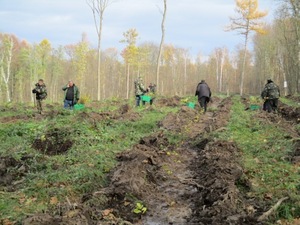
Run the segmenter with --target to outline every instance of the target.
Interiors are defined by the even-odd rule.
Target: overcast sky
[[[0,32],[14,34],[21,39],[24,39],[31,43],[38,43],[45,38],[49,40],[53,47],[69,44],[74,44],[80,41],[83,31],[87,34],[89,40],[94,48],[97,44],[97,40],[93,17],[91,10],[84,0],[0,0]],[[217,47],[227,47],[231,50],[235,48],[238,44],[242,43],[242,37],[233,32],[224,32],[224,27],[230,23],[229,16],[234,16],[235,0],[167,0],[168,7],[165,26],[166,30],[165,39],[165,43],[184,48],[189,49],[192,54],[196,54],[199,52],[206,55],[211,53],[211,51]],[[125,45],[118,42],[123,38],[123,33],[131,28],[136,28],[139,34],[139,38],[138,43],[151,42],[159,44],[161,36],[160,26],[162,18],[161,10],[163,10],[163,0],[115,0],[106,10],[104,15],[102,45],[102,50],[113,46],[121,50]],[[266,19],[269,23],[272,19],[272,13],[275,8],[274,0],[259,0],[259,8],[270,12]]]

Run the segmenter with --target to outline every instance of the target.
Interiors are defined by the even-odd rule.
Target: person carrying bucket
[[[139,76],[134,82],[135,93],[136,101],[136,105],[137,107],[140,106],[140,102],[142,97],[147,91],[144,86],[142,82],[143,82],[142,78]],[[142,101],[142,104],[145,105],[145,101]]]
[[[73,109],[75,104],[79,101],[80,96],[80,92],[78,87],[72,82],[74,81],[69,80],[69,82],[61,89],[65,92],[64,99],[64,108],[67,109]]]
[[[201,80],[201,81],[197,86],[195,96],[198,96],[198,101],[200,105],[202,111],[205,113],[207,109],[207,104],[210,100],[211,95],[211,91],[209,87],[205,81],[206,80]]]

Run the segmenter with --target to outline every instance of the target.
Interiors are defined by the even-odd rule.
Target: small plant
[[[135,209],[132,211],[136,214],[144,214],[147,210],[147,209],[141,202],[137,202],[136,205]]]

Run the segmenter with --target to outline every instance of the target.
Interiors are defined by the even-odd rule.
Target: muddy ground
[[[263,224],[256,219],[270,207],[256,199],[247,197],[247,192],[251,190],[251,183],[245,178],[243,169],[240,165],[240,151],[234,142],[216,141],[211,134],[215,131],[223,132],[229,119],[232,102],[230,98],[222,99],[215,98],[208,108],[215,108],[203,115],[197,111],[182,105],[178,113],[170,113],[158,124],[160,131],[142,139],[129,150],[117,155],[118,164],[109,175],[109,182],[108,186],[93,193],[87,193],[83,196],[81,202],[64,204],[46,214],[40,214],[29,217],[23,221],[23,225],[38,225],[75,224],[79,225],[134,224],[152,225],[169,224],[187,225],[192,224],[213,225]],[[83,120],[95,125],[100,121],[109,119],[126,120],[138,120],[141,116],[137,113],[132,113],[128,105],[124,105],[115,113],[80,113],[79,119]],[[289,138],[296,138],[300,135],[289,124],[298,122],[290,114],[294,113],[295,109],[289,110],[286,105],[281,105],[280,112],[283,116],[264,113],[258,114],[258,119],[265,123],[279,123],[288,129]],[[1,159],[0,164],[5,169],[0,170],[1,175],[6,174],[10,165],[17,169],[23,166],[18,162]],[[172,132],[183,135],[187,139],[177,146],[171,143],[166,132]],[[168,106],[181,106],[180,98],[175,97],[158,101],[157,104]],[[46,148],[42,148],[41,139],[58,141],[53,131],[36,140],[37,149],[41,148],[40,151],[46,151]],[[290,160],[295,162],[300,156],[300,143],[296,142],[295,147],[295,153]],[[22,178],[22,173],[17,173],[18,177]]]
[[[239,164],[239,151],[235,143],[217,142],[210,136],[211,132],[224,129],[230,116],[231,98],[224,99],[215,99],[210,107],[218,109],[201,115],[197,110],[182,106],[178,113],[170,113],[159,124],[161,131],[144,138],[131,149],[122,153],[117,156],[119,163],[109,176],[110,183],[107,187],[94,193],[87,194],[82,198],[82,202],[73,207],[69,206],[62,210],[60,215],[50,214],[44,217],[47,221],[43,221],[43,216],[39,215],[25,219],[24,224],[139,224],[151,225],[162,224],[259,224],[256,220],[259,210],[259,204],[245,198],[243,193],[239,192],[236,184],[244,185],[247,190],[249,185],[247,181],[240,181],[244,171]],[[187,140],[178,146],[171,145],[165,131],[172,132],[185,136]],[[175,97],[170,100],[164,100],[159,104],[172,105],[180,105],[180,100]]]

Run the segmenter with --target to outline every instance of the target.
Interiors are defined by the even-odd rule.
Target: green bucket
[[[194,109],[195,107],[195,103],[189,102],[187,104],[188,107]]]
[[[151,97],[146,95],[142,95],[141,98],[142,101],[146,102],[150,102],[151,101]]]
[[[260,106],[258,105],[250,105],[250,110],[256,110],[260,109]]]
[[[84,109],[84,104],[75,104],[74,107],[75,110],[79,110]]]

